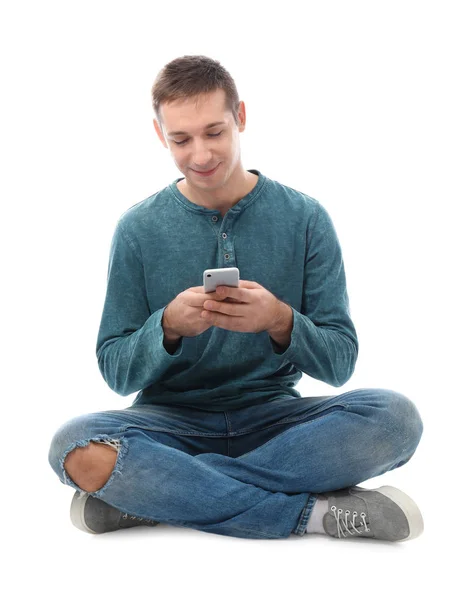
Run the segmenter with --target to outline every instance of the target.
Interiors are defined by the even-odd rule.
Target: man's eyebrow
[[[219,125],[223,125],[227,124],[223,121],[217,121],[206,125],[204,129],[206,130],[212,127]],[[188,132],[182,131],[172,131],[167,133],[168,136],[183,135],[188,135]]]

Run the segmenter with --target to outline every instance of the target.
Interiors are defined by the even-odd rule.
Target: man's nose
[[[193,164],[201,170],[205,170],[211,166],[212,153],[210,149],[202,143],[198,144],[200,145],[196,144],[193,153]]]

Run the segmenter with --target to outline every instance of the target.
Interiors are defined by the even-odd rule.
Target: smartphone
[[[239,287],[239,269],[235,267],[226,268],[206,269],[203,273],[203,280],[204,292],[208,293],[216,291],[217,286],[223,285],[233,287]]]

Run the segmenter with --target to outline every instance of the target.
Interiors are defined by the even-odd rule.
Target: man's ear
[[[239,122],[238,129],[239,127],[239,132],[243,132],[245,130],[246,124],[246,109],[244,101],[240,101],[239,106],[238,116]]]
[[[158,122],[154,117],[153,121],[154,127],[157,134],[160,140],[166,149],[167,148],[168,148],[164,135]]]

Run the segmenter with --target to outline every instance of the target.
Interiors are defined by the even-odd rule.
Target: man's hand
[[[223,301],[208,300],[204,301],[201,316],[204,320],[214,326],[231,331],[257,333],[274,329],[277,325],[281,314],[281,301],[261,285],[253,281],[239,280],[239,288],[227,286],[217,286],[216,295]]]

